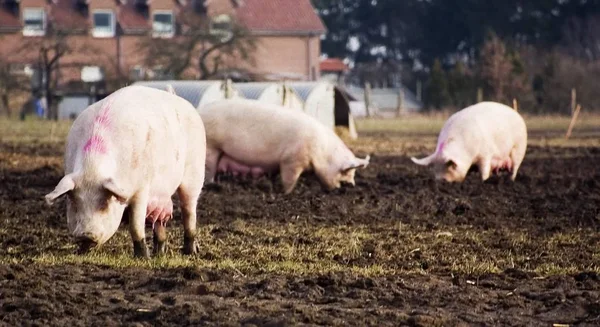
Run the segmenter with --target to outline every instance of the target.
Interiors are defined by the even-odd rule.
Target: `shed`
[[[87,94],[67,94],[69,95],[64,95],[58,104],[58,118],[62,120],[71,119],[75,119],[84,110],[90,105],[94,102],[94,99]]]
[[[304,103],[304,112],[317,119],[326,126],[332,129],[335,127],[335,118],[334,109],[335,105],[334,88],[332,84],[325,82],[290,82],[286,84],[297,93]]]
[[[176,94],[190,102],[195,108],[200,110],[203,106],[213,102],[225,99],[228,97],[238,97],[238,92],[233,87],[222,81],[216,80],[199,81],[195,80],[168,80],[164,81],[140,81],[133,84],[151,87],[163,90],[166,90],[167,85],[171,85],[175,91]]]
[[[350,138],[357,139],[358,135],[357,133],[353,115],[351,109],[351,104],[357,100],[350,94],[341,86],[335,86],[334,90],[335,102],[334,115],[335,113],[335,126],[339,126],[347,128]]]
[[[402,111],[405,113],[413,113],[421,111],[423,107],[423,103],[417,99],[416,95],[409,90],[409,89],[402,85],[401,88],[376,88],[371,89],[371,112],[381,116],[395,116],[398,111],[399,97],[400,89],[402,89],[404,96],[404,101]],[[364,88],[356,86],[348,86],[347,90],[357,101],[351,105],[352,112],[357,117],[362,116],[366,116],[367,114],[364,102]]]
[[[58,103],[58,118],[62,120],[67,119],[74,119],[82,113],[87,107],[103,98],[109,94],[104,83],[87,83],[79,81],[70,81],[70,82],[60,85],[55,92],[57,98],[55,103]]]

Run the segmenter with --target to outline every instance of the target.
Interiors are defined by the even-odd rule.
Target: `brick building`
[[[216,27],[227,26],[228,22],[234,21],[245,27],[257,39],[253,63],[230,62],[226,68],[244,69],[268,79],[279,79],[316,80],[319,76],[320,37],[326,30],[309,0],[0,0],[0,59],[10,63],[16,73],[30,72],[39,58],[38,49],[26,45],[54,37],[52,31],[69,30],[67,41],[74,50],[60,59],[60,83],[79,79],[84,66],[100,66],[107,78],[128,76],[134,79],[156,71],[159,67],[143,67],[144,54],[139,51],[139,42],[150,37],[171,38],[181,37],[178,19],[182,13],[193,13],[198,20],[207,20]],[[193,68],[186,77],[193,78],[199,74]]]

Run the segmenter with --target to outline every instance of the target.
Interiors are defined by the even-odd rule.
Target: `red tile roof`
[[[324,25],[312,6],[309,0],[244,0],[239,8],[237,8],[237,15],[241,23],[247,28],[252,31],[259,32],[309,32],[324,33],[326,30]]]
[[[329,58],[322,60],[320,63],[320,70],[323,72],[329,71],[332,72],[343,72],[347,70],[348,70],[348,68],[344,62],[341,59],[337,58]]]
[[[253,32],[280,33],[322,33],[326,31],[324,24],[316,13],[309,0],[242,0],[235,10],[240,23]],[[62,27],[73,28],[89,28],[89,18],[75,8],[72,0],[56,0],[50,3],[49,16],[50,22]],[[134,6],[134,1],[127,1],[127,4],[120,6],[118,20],[121,26],[126,30],[145,30],[151,27],[149,20]],[[0,2],[0,29],[17,29],[21,27],[20,16],[9,11],[7,7]]]
[[[50,6],[49,13],[49,20],[56,26],[60,28],[75,29],[86,29],[89,23],[87,17],[81,12],[77,11],[73,4],[73,0],[55,0],[52,6]]]
[[[126,5],[120,6],[117,20],[121,26],[125,30],[146,30],[150,29],[150,23],[148,19],[144,15],[135,5],[132,1],[128,1]]]

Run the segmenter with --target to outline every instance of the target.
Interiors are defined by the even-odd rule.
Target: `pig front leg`
[[[133,243],[134,253],[134,257],[149,258],[149,252],[145,240],[145,228],[147,204],[149,199],[148,192],[140,192],[135,198],[131,206],[131,211],[129,228]]]
[[[153,250],[154,255],[161,255],[166,253],[167,243],[167,238],[166,225],[172,216],[173,210],[173,204],[170,196],[166,195],[160,196],[153,196],[147,211],[148,215],[147,220],[149,219],[152,224],[154,245]]]
[[[480,172],[482,180],[483,181],[485,181],[490,177],[492,168],[492,159],[489,157],[483,157],[485,158],[481,158],[478,164],[478,168]]]
[[[282,164],[280,168],[281,178],[284,190],[284,194],[289,194],[294,189],[298,179],[303,171],[302,167],[294,164]]]

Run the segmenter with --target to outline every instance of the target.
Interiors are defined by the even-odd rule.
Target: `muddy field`
[[[147,261],[130,259],[132,251],[125,226],[103,247],[88,255],[78,256],[67,232],[64,202],[48,208],[41,199],[62,176],[62,143],[0,143],[0,325],[86,326],[136,325],[287,326],[291,325],[456,326],[550,326],[555,323],[586,326],[600,326],[600,168],[600,146],[559,147],[531,145],[516,184],[500,176],[482,184],[475,172],[463,184],[435,183],[430,172],[409,162],[409,154],[423,154],[432,149],[435,135],[427,134],[423,142],[404,143],[400,151],[373,151],[370,167],[357,173],[357,185],[330,192],[323,191],[314,177],[306,174],[290,197],[280,194],[280,185],[269,180],[236,182],[224,176],[218,185],[207,185],[198,206],[200,255],[191,259],[178,254],[182,242],[179,210],[170,225],[170,252],[167,257]],[[366,140],[386,142],[401,140],[403,135],[366,134]],[[352,146],[360,156],[370,152],[364,140]]]

